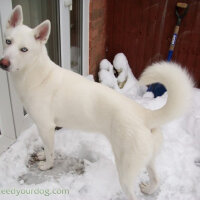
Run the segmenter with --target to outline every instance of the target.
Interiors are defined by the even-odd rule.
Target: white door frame
[[[0,127],[1,131],[0,142],[0,153],[2,152],[10,145],[16,140],[16,134],[14,122],[12,107],[10,93],[10,89],[8,73],[1,70],[0,71]],[[0,6],[1,4],[0,11],[0,57],[2,57],[3,51],[3,35],[4,29],[8,15],[8,14],[11,9],[11,3],[10,1],[6,1],[0,0]]]
[[[71,64],[70,60],[71,60],[70,39],[70,10],[73,9],[73,1],[71,0],[59,0],[60,8],[60,36],[61,44],[60,42],[61,48],[61,66],[67,69],[71,69]],[[82,28],[82,75],[86,76],[89,75],[89,6],[90,0],[82,0],[83,7]]]
[[[60,13],[60,37],[61,55],[61,65],[62,67],[67,69],[71,69],[71,61],[70,63],[71,58],[70,41],[70,6],[68,6],[67,6],[66,2],[68,1],[64,0],[59,0]],[[69,2],[68,2],[68,5],[71,3]]]
[[[11,78],[10,74],[8,72],[8,81],[10,97],[14,123],[16,137],[18,137],[22,131],[23,131],[27,128],[32,124],[32,120],[30,119],[28,115],[24,115],[24,109],[22,104],[21,101],[20,101],[15,89],[14,90],[14,85]],[[1,7],[3,7],[2,12],[2,24],[3,30],[6,26],[6,23],[10,14],[12,10],[12,0],[0,0]]]
[[[89,10],[90,0],[82,0],[83,2],[83,10],[82,33],[82,65],[82,75],[84,76],[88,76],[89,74]]]

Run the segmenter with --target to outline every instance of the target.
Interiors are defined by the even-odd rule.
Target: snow
[[[114,75],[114,70],[113,66],[107,59],[103,59],[100,63],[100,70],[98,74],[99,76],[99,81],[103,84],[113,89],[118,90],[119,90],[119,87],[118,86],[116,77]]]
[[[186,129],[188,133],[194,137],[196,149],[197,147],[200,150],[200,117],[200,102],[199,104],[200,96],[200,90],[198,89],[194,89],[193,102],[192,106],[191,107],[190,111],[185,117],[184,121],[185,129]]]
[[[110,144],[103,135],[95,133],[93,134],[63,129],[56,131],[55,138],[55,165],[53,169],[46,171],[40,171],[37,167],[37,162],[30,156],[42,149],[42,143],[38,134],[37,127],[34,125],[22,133],[15,143],[5,152],[0,157],[0,200],[6,199],[35,200],[39,199],[66,200],[127,200],[119,185],[118,177]],[[181,118],[174,121],[164,126],[163,128],[164,141],[162,150],[156,161],[156,166],[160,180],[160,186],[158,191],[152,195],[145,195],[141,193],[138,185],[135,189],[138,199],[143,200],[200,200],[200,168],[197,162],[200,157],[200,104],[199,100],[200,96],[200,89],[194,89],[193,102],[190,111]],[[116,90],[128,96],[149,109],[156,109],[164,105],[167,99],[167,92],[162,96],[154,99],[152,93],[146,93],[143,95],[138,95],[138,91],[132,92],[130,88],[125,92],[118,88]],[[26,189],[26,191],[35,191],[31,194],[2,194],[2,190],[7,190],[9,189],[18,190],[22,192]],[[54,194],[48,195],[51,191],[57,189],[64,189],[68,191],[66,194]],[[141,180],[148,181],[148,176],[145,170],[138,179],[138,184]],[[108,72],[113,70],[111,64],[105,60],[103,66],[107,66]],[[134,84],[138,85],[136,78]]]
[[[103,59],[100,63],[100,69],[98,74],[100,83],[101,83],[111,88],[112,88],[121,93],[125,93],[129,96],[133,96],[138,97],[136,96],[141,96],[146,92],[147,88],[148,87],[139,84],[137,80],[134,76],[128,63],[128,61],[126,57],[123,53],[120,53],[116,54],[113,61],[113,66],[107,59]],[[118,74],[117,78],[114,74],[115,69],[116,70]]]

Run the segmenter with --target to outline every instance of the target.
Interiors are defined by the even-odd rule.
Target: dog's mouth
[[[0,65],[0,68],[6,71],[9,71],[9,67],[2,65]]]

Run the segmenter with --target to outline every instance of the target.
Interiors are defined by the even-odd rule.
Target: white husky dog
[[[193,85],[190,76],[181,67],[176,64],[163,62],[154,64],[146,69],[140,78],[140,82],[147,85],[156,82],[162,83],[166,86],[168,93],[168,100],[165,106],[158,110],[152,111],[144,108],[140,105],[132,100],[118,93],[113,90],[98,83],[92,82],[81,76],[71,71],[63,69],[51,61],[47,53],[45,45],[48,39],[50,32],[50,21],[45,21],[33,29],[23,25],[23,18],[21,5],[14,8],[7,24],[5,35],[5,48],[3,57],[0,62],[0,67],[11,73],[15,86],[27,112],[30,114],[37,126],[44,145],[44,152],[39,152],[38,156],[40,160],[39,167],[42,171],[53,167],[54,157],[54,131],[56,126],[63,127],[70,129],[77,129],[90,132],[99,132],[104,134],[111,143],[114,154],[120,182],[123,190],[131,200],[136,200],[133,188],[136,178],[142,169],[146,166],[150,179],[149,184],[140,184],[142,192],[149,194],[153,193],[156,189],[158,185],[158,179],[154,167],[154,160],[162,142],[162,136],[159,129],[160,126],[180,116],[187,108]]]

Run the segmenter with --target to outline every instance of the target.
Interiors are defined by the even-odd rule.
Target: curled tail
[[[148,124],[146,125],[150,128],[155,128],[164,124],[176,118],[181,116],[187,109],[189,105],[191,96],[192,96],[193,83],[192,79],[185,69],[181,68],[181,66],[177,64],[169,62],[159,62],[161,63],[156,63],[146,69],[142,74],[139,81],[143,84],[148,85],[157,82],[162,83],[166,88],[168,93],[168,97],[167,102],[163,107],[157,110],[147,112]]]

